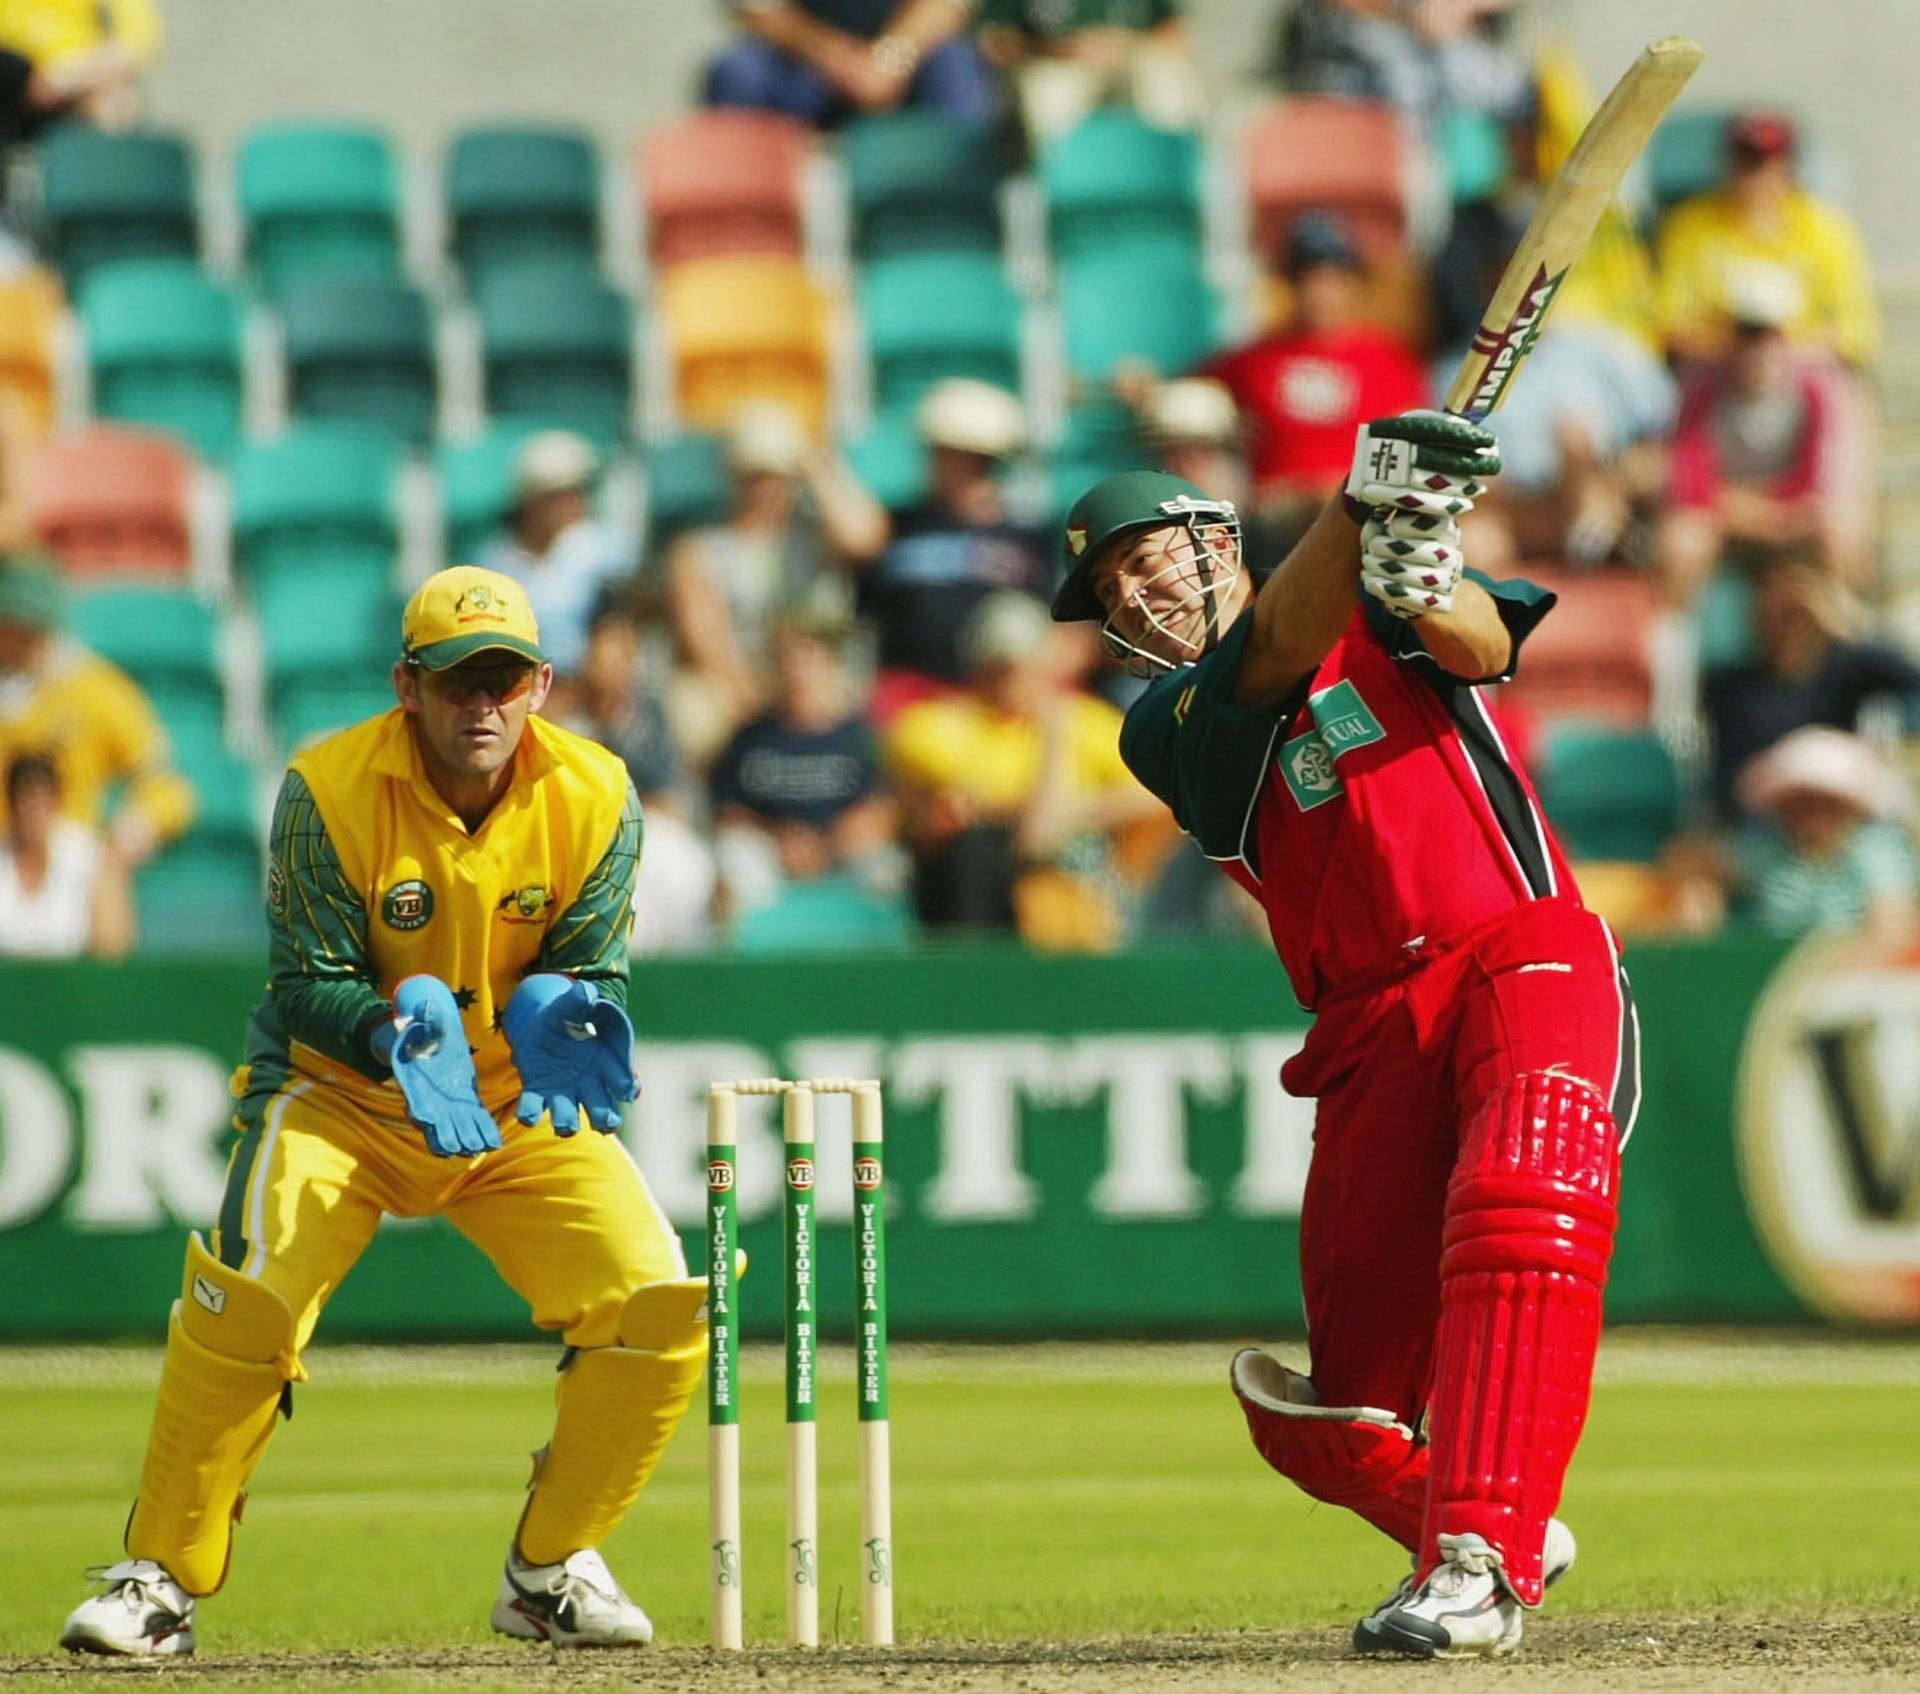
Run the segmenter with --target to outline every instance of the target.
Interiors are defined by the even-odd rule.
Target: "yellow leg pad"
[[[580,1548],[597,1547],[616,1528],[653,1473],[700,1380],[707,1354],[704,1277],[645,1284],[630,1296],[621,1316],[619,1346],[582,1350],[559,1377],[554,1435],[537,1464],[531,1496],[517,1535],[521,1558],[532,1564],[556,1563]]]
[[[129,1556],[157,1560],[192,1594],[207,1595],[222,1585],[231,1555],[231,1528],[244,1486],[267,1445],[285,1385],[297,1372],[292,1314],[275,1293],[212,1260],[196,1237],[190,1242],[183,1295],[171,1312],[167,1351],[137,1499],[125,1539]]]

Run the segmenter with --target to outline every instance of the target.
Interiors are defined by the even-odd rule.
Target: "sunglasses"
[[[443,671],[414,667],[422,688],[436,697],[456,706],[467,706],[484,696],[498,706],[519,698],[530,690],[537,670],[535,666],[516,663],[459,666]]]

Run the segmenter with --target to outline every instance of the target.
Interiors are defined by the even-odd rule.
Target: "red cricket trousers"
[[[1617,944],[1602,919],[1564,898],[1532,901],[1461,937],[1409,973],[1377,988],[1332,997],[1320,1008],[1308,1042],[1281,1074],[1289,1093],[1317,1099],[1314,1145],[1301,1219],[1301,1263],[1313,1379],[1323,1405],[1381,1407],[1416,1428],[1428,1398],[1440,1304],[1439,1268],[1445,1200],[1462,1133],[1478,1106],[1500,1085],[1521,1074],[1557,1068],[1591,1084],[1610,1104],[1624,1144],[1640,1097],[1637,1020]]]

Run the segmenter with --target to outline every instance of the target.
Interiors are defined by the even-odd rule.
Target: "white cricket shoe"
[[[102,1592],[83,1601],[68,1617],[60,1635],[60,1646],[70,1651],[123,1656],[191,1655],[195,1650],[194,1602],[163,1566],[151,1560],[131,1559],[88,1571],[89,1579],[106,1584]]]
[[[1502,1555],[1478,1535],[1440,1536],[1442,1561],[1416,1591],[1410,1577],[1355,1627],[1352,1645],[1361,1653],[1397,1653],[1412,1657],[1506,1656],[1518,1647],[1524,1630],[1524,1609],[1505,1586]],[[1551,1587],[1573,1567],[1578,1547],[1568,1526],[1557,1518],[1549,1520],[1543,1546],[1543,1587]]]
[[[550,1642],[556,1647],[644,1646],[654,1637],[650,1618],[623,1592],[598,1551],[583,1548],[559,1563],[535,1566],[522,1563],[516,1548],[510,1550],[491,1615],[492,1629],[509,1637]]]

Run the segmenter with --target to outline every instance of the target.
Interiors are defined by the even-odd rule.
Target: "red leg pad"
[[[1388,1412],[1367,1408],[1330,1408],[1319,1406],[1310,1381],[1257,1349],[1245,1349],[1234,1359],[1229,1378],[1245,1415],[1255,1448],[1270,1466],[1316,1500],[1346,1507],[1412,1552],[1419,1548],[1427,1488],[1428,1456],[1406,1427]]]
[[[1511,1080],[1485,1102],[1467,1128],[1448,1193],[1441,1262],[1441,1309],[1429,1419],[1432,1474],[1421,1564],[1432,1568],[1439,1534],[1478,1533],[1503,1552],[1508,1585],[1525,1605],[1540,1602],[1542,1540],[1586,1417],[1602,1318],[1602,1293],[1617,1222],[1618,1149],[1616,1128],[1604,1098],[1586,1083],[1557,1073],[1540,1071]]]

